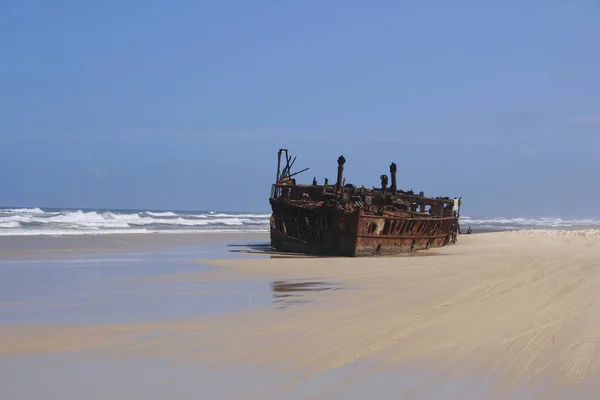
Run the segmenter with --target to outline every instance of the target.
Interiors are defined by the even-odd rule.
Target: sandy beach
[[[352,398],[469,399],[492,398],[564,398],[593,399],[599,391],[600,303],[596,301],[600,280],[600,231],[524,231],[462,235],[458,244],[411,256],[371,258],[284,257],[266,252],[266,234],[126,235],[120,237],[50,238],[0,245],[0,399],[54,398],[143,398],[150,399],[198,396],[205,398]]]

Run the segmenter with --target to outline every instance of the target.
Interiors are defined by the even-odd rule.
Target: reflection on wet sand
[[[317,281],[303,281],[281,280],[271,282],[271,286],[273,293],[273,302],[281,308],[284,308],[294,304],[309,303],[311,300],[304,297],[305,292],[317,292],[342,289],[341,286],[329,282]]]

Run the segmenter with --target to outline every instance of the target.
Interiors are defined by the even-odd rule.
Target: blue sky
[[[600,198],[600,3],[590,0],[503,1],[499,2],[461,1],[239,1],[5,1],[0,2],[0,161],[0,205],[30,206],[268,211],[268,197],[275,174],[277,148],[286,147],[298,156],[297,167],[312,167],[301,179],[335,180],[337,156],[345,154],[347,182],[374,186],[393,160],[399,165],[399,186],[433,195],[463,196],[465,214],[476,216],[535,216],[600,217],[595,200]]]

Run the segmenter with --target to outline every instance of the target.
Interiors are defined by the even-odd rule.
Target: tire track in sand
[[[485,309],[484,301],[494,300],[504,295],[508,295],[524,286],[524,282],[522,278],[523,273],[519,272],[490,284],[488,288],[484,291],[485,295],[478,299],[476,303],[472,303],[477,307]],[[378,373],[388,370],[390,366],[383,365],[366,371],[360,371],[353,374],[345,381],[327,390],[324,398],[330,398],[330,396],[346,389],[359,380],[365,379]],[[416,386],[407,393],[408,398],[419,393],[429,385],[443,381],[446,377],[439,375],[428,379]],[[448,348],[446,342],[441,342],[437,345],[428,349],[429,354]],[[501,284],[516,278],[520,279],[516,282],[514,282],[508,287],[495,291]],[[451,368],[447,367],[439,370],[442,375],[451,371]],[[471,353],[462,356],[459,360],[463,361],[468,358]],[[477,346],[477,350],[483,348],[486,344],[482,343]],[[452,314],[445,314],[451,318]],[[455,311],[462,311],[459,308]],[[396,358],[394,362],[399,362]]]
[[[563,378],[568,385],[575,385],[582,381],[586,376],[592,364],[597,360],[600,347],[600,316],[594,316],[594,320],[592,326],[591,335],[579,341],[568,350],[563,370]]]
[[[504,395],[514,386],[523,375],[544,352],[549,350],[554,345],[556,334],[568,321],[572,321],[574,314],[581,313],[593,303],[593,288],[583,286],[587,281],[587,276],[592,269],[582,268],[584,275],[570,284],[563,286],[556,295],[551,298],[541,310],[533,315],[548,311],[547,315],[539,322],[539,326],[524,333],[522,332],[503,341],[500,349],[494,353],[490,354],[490,357],[497,357],[496,365],[503,365],[501,383]],[[580,288],[584,288],[577,299],[572,302],[567,302],[566,297],[575,295]],[[536,372],[545,371],[543,367]],[[534,373],[531,378],[537,378]],[[492,391],[497,390],[493,387]]]
[[[413,335],[417,332],[427,327],[435,322],[435,318],[444,315],[446,316],[454,313],[460,309],[460,304],[468,304],[474,301],[479,301],[483,299],[491,299],[512,291],[517,288],[521,287],[523,283],[518,283],[498,293],[493,290],[497,287],[499,282],[504,282],[514,277],[513,275],[492,283],[488,283],[480,285],[469,291],[435,306],[420,314],[413,315],[402,323],[397,325],[382,332],[377,332],[369,337],[382,336],[392,334],[393,336],[387,339],[378,341],[370,345],[361,348],[344,356],[338,358],[292,380],[276,391],[279,393],[285,391],[291,390],[300,383],[320,374],[340,367],[375,353],[391,346]],[[411,328],[409,327],[419,322],[424,321],[420,324]]]

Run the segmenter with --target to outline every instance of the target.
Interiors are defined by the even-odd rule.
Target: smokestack
[[[346,160],[345,159],[343,155],[342,155],[337,159],[338,165],[338,171],[336,185],[336,191],[340,190],[342,186],[343,174],[343,167]]]
[[[396,176],[397,168],[396,164],[392,162],[390,166],[391,181],[391,185],[390,190],[394,196],[397,192],[397,183]]]

